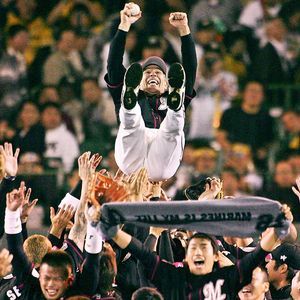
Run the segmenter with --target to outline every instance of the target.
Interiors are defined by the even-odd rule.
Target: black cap
[[[283,244],[279,246],[274,250],[272,251],[271,256],[272,254],[272,259],[281,263],[282,264],[286,264],[293,269],[298,270],[300,270],[300,247],[297,245],[289,243],[283,243]]]
[[[145,70],[148,66],[153,65],[157,66],[160,69],[166,74],[167,69],[166,62],[165,64],[164,60],[157,56],[152,56],[147,59],[146,60],[142,65],[143,70]]]

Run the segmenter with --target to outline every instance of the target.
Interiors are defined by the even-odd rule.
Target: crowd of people
[[[6,246],[0,253],[0,299],[217,299],[300,299],[300,249],[297,243],[297,231],[300,221],[300,117],[298,102],[300,65],[300,5],[298,0],[167,0],[135,1],[142,11],[130,16],[131,3],[120,1],[76,0],[39,1],[35,0],[2,0],[0,6],[0,183],[0,235]],[[231,231],[216,229],[211,236],[209,222],[199,224],[197,231],[189,230],[188,226],[160,228],[155,215],[152,226],[118,222],[102,215],[102,204],[106,202],[135,202],[150,205],[141,219],[150,219],[151,202],[163,201],[184,206],[191,200],[198,200],[197,206],[216,198],[224,204],[224,215],[229,206],[227,197],[236,199],[242,208],[258,197],[272,199],[281,210],[280,217],[271,220],[264,217],[251,236],[227,236]],[[40,206],[43,210],[41,223],[49,229],[48,236],[37,234],[28,235],[26,223]],[[170,209],[168,222],[175,221],[178,215]],[[253,209],[263,213],[259,205]]]

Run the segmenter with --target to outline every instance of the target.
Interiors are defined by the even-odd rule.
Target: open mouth
[[[204,264],[204,260],[202,259],[198,259],[194,260],[194,263],[196,267],[202,267]]]
[[[54,289],[47,289],[46,291],[48,295],[48,296],[53,297],[57,295],[58,290]]]
[[[159,81],[156,79],[151,78],[151,80],[150,78],[147,82],[148,85],[159,85]]]
[[[242,291],[243,294],[251,294],[251,289],[249,288],[243,288]]]

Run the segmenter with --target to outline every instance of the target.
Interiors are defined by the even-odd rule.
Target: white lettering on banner
[[[222,294],[221,288],[224,282],[224,280],[222,279],[220,279],[216,281],[216,285],[214,286],[213,282],[210,282],[204,286],[203,290],[204,298],[205,296],[204,300],[224,300],[226,299],[226,295],[224,294]]]

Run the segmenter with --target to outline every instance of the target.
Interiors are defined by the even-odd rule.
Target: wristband
[[[13,181],[16,179],[16,176],[6,176],[4,177],[6,180]]]
[[[17,234],[22,232],[22,226],[20,216],[20,210],[12,211],[7,208],[6,207],[5,214],[5,223],[4,227],[6,235],[7,234]]]
[[[100,233],[99,225],[95,226],[91,226],[93,225],[89,222],[88,221],[87,227],[87,231],[85,245],[85,251],[91,254],[97,254],[101,252],[102,248],[102,243],[103,241],[101,236]]]

